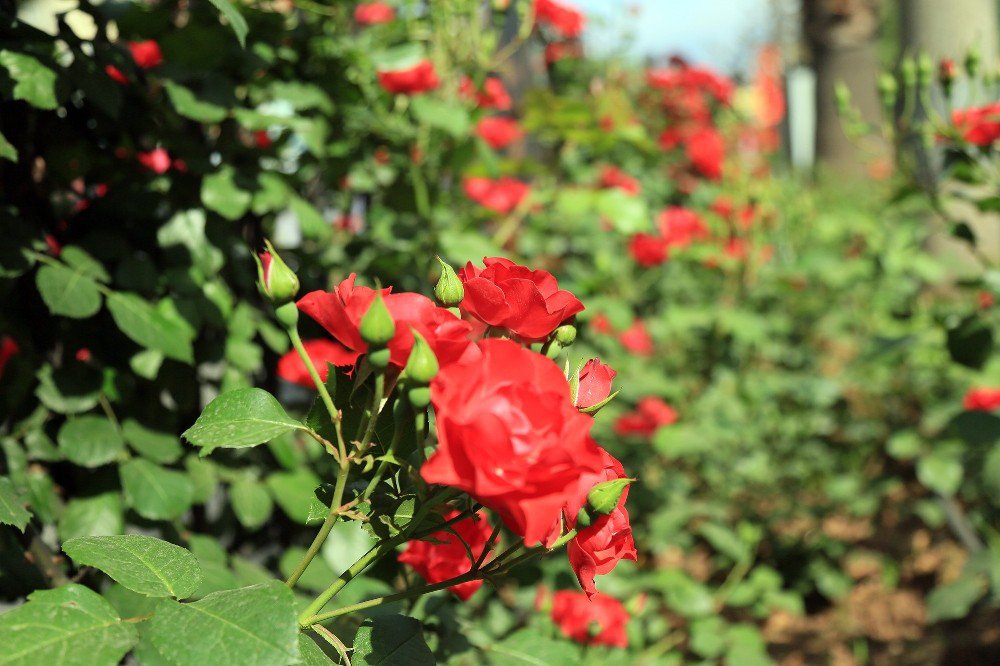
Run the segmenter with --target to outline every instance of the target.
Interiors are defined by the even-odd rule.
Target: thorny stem
[[[347,453],[341,426],[342,418],[316,368],[304,347],[296,327],[292,326],[286,330],[294,348],[300,357],[317,389],[335,428],[341,465],[346,461]]]
[[[343,498],[350,467],[348,462],[342,458],[331,504],[330,511],[316,536],[301,560],[287,580],[286,585],[290,588],[294,586],[301,577],[324,543],[341,513]]]

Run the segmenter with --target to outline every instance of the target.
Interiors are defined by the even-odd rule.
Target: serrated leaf
[[[180,115],[204,123],[218,123],[226,117],[227,111],[224,107],[199,99],[193,91],[177,83],[167,80],[164,85],[170,98],[171,103]]]
[[[227,392],[215,398],[205,409],[196,421],[182,436],[194,445],[202,448],[201,455],[205,455],[217,448],[244,448],[258,445],[293,430],[306,428],[303,424],[289,417],[277,399],[266,391],[256,388],[245,388]]]
[[[92,468],[107,464],[117,459],[124,449],[124,441],[120,432],[110,420],[104,417],[85,415],[68,420],[59,430],[57,438],[59,449],[70,461],[85,467]]]
[[[119,468],[120,475],[127,504],[141,516],[150,520],[169,520],[179,517],[190,508],[193,500],[193,485],[184,473],[164,468],[144,459],[132,459]]]
[[[31,517],[31,513],[26,509],[13,484],[7,477],[0,477],[0,523],[12,525],[23,532]]]
[[[73,269],[61,264],[48,264],[41,267],[36,274],[36,286],[51,314],[80,319],[91,317],[100,310],[102,299],[97,283],[78,269]]]
[[[427,96],[419,96],[412,99],[411,104],[411,110],[418,121],[423,124],[440,129],[456,137],[462,137],[468,134],[471,124],[468,112],[464,106],[456,102],[450,102]]]
[[[227,0],[209,0],[220,12],[227,20],[231,28],[235,34],[241,46],[245,48],[245,40],[248,33],[248,26],[246,21],[232,3]]]
[[[359,628],[354,640],[352,663],[356,666],[388,666],[394,664],[406,664],[410,666],[432,665],[436,663],[433,655],[424,638],[421,623],[416,619],[400,615],[386,615],[366,619]]]
[[[195,556],[187,549],[156,538],[138,535],[121,535],[75,538],[63,543],[63,550],[79,566],[85,565],[94,567],[109,575],[112,579],[131,590],[148,596],[186,598],[196,590],[202,579],[201,569]]]
[[[118,328],[139,345],[162,352],[166,357],[190,364],[193,360],[190,331],[183,323],[171,319],[136,294],[116,292],[107,297],[107,305]]]
[[[43,664],[57,664],[61,666],[114,666],[137,641],[137,632],[134,626],[123,622],[109,602],[83,585],[69,584],[56,589],[37,591],[29,595],[27,603],[0,615],[0,664],[7,666],[37,666]]]
[[[187,604],[170,601],[162,602],[150,623],[149,636],[153,644],[166,660],[178,666],[203,666],[207,664],[238,664],[242,666],[270,666],[293,663],[299,660],[298,635],[295,601],[292,591],[278,580],[263,584],[213,593],[196,602]]]
[[[0,65],[6,68],[12,79],[16,82],[13,91],[14,99],[23,100],[38,108],[51,110],[57,108],[58,104],[55,94],[56,73],[31,56],[6,50],[0,50]]]
[[[251,530],[255,530],[265,523],[272,513],[273,507],[273,501],[265,486],[257,480],[244,478],[237,481],[230,486],[230,498],[232,507],[237,518],[243,526]]]

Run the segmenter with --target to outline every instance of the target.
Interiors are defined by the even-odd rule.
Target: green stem
[[[358,446],[358,450],[363,453],[372,440],[376,428],[384,390],[385,376],[383,371],[377,371],[375,378],[375,384],[370,416],[360,443]]]
[[[315,366],[304,347],[296,327],[286,329],[293,346],[303,362],[320,395],[332,422],[334,423],[338,441],[338,448],[342,462],[346,459],[347,453],[341,427],[341,416]]]
[[[343,497],[350,468],[348,463],[342,459],[340,470],[337,479],[329,513],[316,536],[301,560],[287,580],[286,585],[293,588],[322,546],[340,515],[340,511],[343,503]]]
[[[380,463],[375,474],[369,483],[362,495],[362,500],[367,500],[374,491],[378,484],[382,479],[390,463],[389,459],[383,459]],[[403,418],[395,418],[396,426],[391,440],[385,454],[386,458],[393,457],[401,437]],[[402,403],[398,400],[397,405]]]

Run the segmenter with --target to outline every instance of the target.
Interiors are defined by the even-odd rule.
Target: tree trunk
[[[873,156],[871,147],[864,153],[844,132],[837,107],[835,92],[838,83],[846,85],[863,119],[877,124],[881,112],[877,89],[878,66],[877,43],[881,0],[805,0],[803,6],[804,32],[811,51],[816,77],[816,156],[818,161],[840,175],[866,176],[868,160],[884,151],[884,146],[875,146]]]

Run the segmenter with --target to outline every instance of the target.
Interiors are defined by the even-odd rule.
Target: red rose
[[[126,85],[129,83],[129,79],[115,66],[110,64],[105,66],[105,70],[106,75],[116,82],[122,85]]]
[[[470,559],[463,540],[475,557],[479,558],[486,546],[492,531],[484,512],[480,511],[476,516],[467,518],[452,524],[449,528],[457,533],[458,537],[449,530],[441,530],[433,533],[425,540],[410,541],[403,552],[398,556],[398,561],[411,566],[427,583],[434,584],[468,573],[474,564]],[[463,601],[468,599],[482,586],[483,580],[472,580],[447,588]],[[443,516],[446,521],[459,515],[458,510],[452,510]]]
[[[966,394],[963,400],[963,406],[966,411],[992,411],[1000,408],[1000,387],[992,388],[971,388]]]
[[[92,358],[92,353],[89,348],[83,347],[76,351],[74,356],[76,360],[82,363],[88,363]]]
[[[719,195],[715,200],[710,207],[710,210],[721,217],[727,220],[733,216],[735,209],[733,202],[728,196],[723,195]]]
[[[961,132],[964,140],[977,146],[988,147],[1000,138],[1000,102],[985,106],[956,110],[952,114],[952,121],[957,130]]]
[[[579,42],[552,42],[545,45],[544,54],[544,58],[547,65],[551,65],[565,59],[577,59],[581,57],[583,52]]]
[[[977,293],[977,302],[980,310],[989,310],[995,303],[995,298],[992,293],[982,290]]]
[[[710,180],[717,180],[721,178],[725,156],[725,145],[722,137],[717,131],[710,127],[704,127],[689,135],[686,141],[686,154],[688,159],[697,171]]]
[[[503,258],[484,258],[484,269],[478,269],[471,262],[457,273],[465,288],[465,295],[460,307],[462,312],[488,325],[505,329],[526,341],[539,341],[545,339],[562,323],[584,309],[583,304],[569,292],[559,289],[556,278],[544,270],[532,270]]]
[[[633,178],[614,166],[605,166],[601,173],[600,180],[600,187],[608,189],[613,188],[617,188],[631,195],[638,195],[641,191],[641,186],[638,180]]]
[[[503,215],[511,213],[524,199],[531,192],[528,185],[514,178],[504,177],[494,180],[482,177],[465,177],[463,181],[463,189],[467,197],[482,206]]]
[[[648,356],[652,354],[654,350],[654,343],[650,335],[641,320],[635,320],[631,326],[619,335],[619,341],[627,351],[640,356]]]
[[[485,109],[494,109],[500,111],[509,111],[512,107],[512,100],[501,79],[494,76],[486,77],[481,90],[476,90],[475,85],[470,77],[463,76],[460,83],[459,93],[463,98],[474,100],[478,107]]]
[[[338,343],[322,339],[303,340],[303,346],[319,374],[321,381],[325,382],[328,378],[329,368],[328,363],[338,364],[337,360],[342,357],[343,349]],[[305,365],[297,352],[293,350],[280,357],[277,367],[277,374],[283,380],[309,388],[314,389],[315,385]]]
[[[747,242],[743,239],[738,237],[734,237],[729,239],[724,248],[724,252],[727,257],[734,260],[741,261],[747,258],[749,248]]]
[[[440,82],[433,64],[428,60],[423,60],[408,69],[391,71],[378,71],[377,75],[380,85],[389,93],[399,94],[417,95],[437,88]]]
[[[582,528],[567,546],[567,556],[580,584],[589,597],[593,597],[597,592],[594,582],[594,576],[610,573],[621,559],[637,560],[637,555],[628,514],[625,505],[628,493],[627,485],[619,499],[618,505],[610,515],[601,515],[588,527]],[[624,469],[619,461],[603,450],[605,465],[601,482],[617,479],[626,478]],[[579,508],[571,504],[566,516],[570,524],[575,524],[576,513],[571,513],[575,508],[578,513]]]
[[[148,69],[156,67],[163,63],[163,58],[161,49],[157,42],[153,40],[147,40],[139,42],[129,42],[128,47],[137,66],[141,69]]]
[[[11,358],[17,354],[20,350],[20,347],[12,337],[4,335],[0,340],[0,378],[2,378],[5,367]]]
[[[535,17],[538,22],[546,25],[564,38],[574,38],[579,37],[583,30],[585,21],[584,13],[573,7],[553,0],[535,0]]]
[[[457,363],[442,369],[431,385],[431,399],[436,415],[439,447],[421,469],[422,478],[428,483],[451,486],[467,492],[478,502],[497,513],[509,529],[523,537],[526,546],[542,542],[551,545],[559,536],[562,510],[576,499],[581,478],[589,478],[591,488],[599,479],[605,467],[601,451],[589,436],[592,418],[579,412],[571,403],[569,383],[556,363],[507,339],[486,339],[479,342],[481,357],[473,363]]]
[[[659,427],[676,423],[679,414],[667,403],[658,397],[644,397],[638,402],[636,410],[619,417],[614,426],[615,432],[621,435],[636,435],[648,437],[654,434]]]
[[[613,382],[617,372],[609,366],[601,362],[598,358],[588,360],[579,373],[579,384],[575,403],[578,409],[585,409],[601,402],[607,398],[611,393]]]
[[[629,253],[638,264],[645,267],[651,267],[664,263],[669,257],[668,246],[664,238],[646,233],[639,233],[632,236],[628,245]]]
[[[483,118],[477,123],[476,132],[486,143],[496,150],[502,149],[521,138],[524,134],[518,122],[511,118],[498,116]]]
[[[672,206],[662,211],[657,218],[657,224],[667,246],[682,248],[686,247],[694,241],[707,239],[709,235],[709,230],[699,216],[693,211],[682,207]]]
[[[614,328],[606,315],[602,314],[596,314],[590,321],[590,327],[595,333],[602,334],[611,334],[614,332]]]
[[[395,11],[393,7],[381,2],[371,2],[357,5],[354,11],[354,19],[357,24],[364,26],[392,22],[395,18]]]
[[[468,353],[475,354],[475,347],[468,341],[472,325],[461,320],[446,309],[438,307],[427,297],[413,293],[393,294],[389,288],[382,290],[384,301],[396,325],[395,335],[387,346],[390,351],[390,363],[399,368],[404,368],[413,344],[411,328],[417,330],[427,341],[442,366],[455,362]],[[331,292],[315,291],[305,295],[297,303],[298,308],[317,322],[334,337],[334,346],[327,349],[327,359],[338,366],[352,366],[368,349],[359,332],[360,321],[375,299],[375,291],[369,287],[354,286],[356,275],[352,274]]]
[[[168,152],[163,148],[157,148],[151,151],[137,153],[136,157],[138,162],[147,169],[152,171],[157,174],[163,174],[169,171],[172,162]]]
[[[626,629],[629,616],[623,605],[614,598],[599,594],[591,598],[581,592],[562,590],[553,593],[551,616],[564,635],[580,643],[594,645],[605,645],[624,648],[628,645]]]

